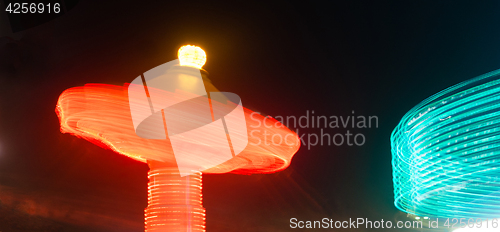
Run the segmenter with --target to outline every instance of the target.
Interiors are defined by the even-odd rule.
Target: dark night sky
[[[70,135],[59,133],[59,122],[54,110],[59,95],[65,89],[90,83],[102,83],[123,85],[149,69],[176,58],[178,47],[184,44],[197,44],[207,52],[208,61],[204,68],[210,72],[210,79],[220,90],[238,93],[246,107],[274,116],[301,116],[314,109],[315,114],[345,116],[354,115],[379,116],[379,128],[350,130],[367,136],[364,146],[331,146],[301,147],[287,170],[274,174],[245,176],[230,174],[204,176],[204,205],[207,210],[207,231],[297,231],[289,227],[289,220],[293,217],[303,220],[320,220],[324,217],[340,220],[362,217],[372,220],[407,219],[393,205],[390,134],[406,111],[430,95],[469,78],[500,68],[500,3],[496,1],[339,1],[322,2],[310,1],[295,2],[277,1],[261,3],[250,1],[244,3],[201,1],[82,1],[64,15],[44,24],[0,38],[0,231],[99,231],[136,232],[143,231],[143,211],[146,206],[147,165],[129,159]],[[346,129],[330,129],[328,133],[345,133]],[[300,129],[304,133],[318,133],[318,129]],[[347,230],[343,231],[365,231],[369,229]]]

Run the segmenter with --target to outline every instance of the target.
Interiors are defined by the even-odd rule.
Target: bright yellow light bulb
[[[178,57],[180,61],[180,65],[183,66],[187,66],[194,67],[200,69],[202,68],[206,61],[206,54],[203,49],[197,46],[191,45],[183,45],[178,51]]]

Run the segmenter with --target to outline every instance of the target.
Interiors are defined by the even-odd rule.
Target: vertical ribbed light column
[[[148,186],[148,206],[145,210],[145,232],[205,232],[205,210],[202,205],[202,176],[201,172],[196,172],[190,175],[183,177],[180,176],[177,168],[156,168],[150,166],[151,169],[148,174],[149,181]]]

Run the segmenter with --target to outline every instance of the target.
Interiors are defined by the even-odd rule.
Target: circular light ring
[[[395,200],[395,206],[405,212],[421,216],[457,218],[492,218],[500,216],[500,69],[453,86],[434,95],[417,105],[404,116],[393,132],[391,138],[393,177]]]

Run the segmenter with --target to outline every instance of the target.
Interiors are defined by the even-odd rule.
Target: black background
[[[70,135],[60,133],[55,107],[59,95],[65,89],[90,83],[102,83],[123,85],[149,69],[176,58],[178,48],[185,44],[197,44],[207,52],[208,60],[204,68],[210,72],[210,79],[220,90],[238,93],[246,107],[274,116],[302,115],[313,109],[317,115],[374,115],[379,117],[379,128],[350,130],[367,136],[364,146],[317,146],[309,150],[303,146],[297,153],[288,169],[274,174],[245,176],[230,174],[204,176],[204,205],[207,210],[207,231],[291,231],[289,219],[320,220],[325,217],[340,220],[362,217],[372,220],[409,220],[393,204],[390,134],[405,112],[422,100],[445,88],[478,75],[500,68],[500,3],[496,1],[307,1],[298,2],[276,1],[271,2],[153,1],[80,1],[73,9],[50,21],[14,34],[2,34],[0,44],[0,231],[143,231],[143,211],[146,206],[147,165],[129,159]],[[317,129],[300,130],[305,133],[318,133]],[[345,133],[346,129],[338,129],[329,133]],[[370,229],[358,228],[344,231],[366,231]],[[393,229],[393,231],[421,231],[415,230]]]

